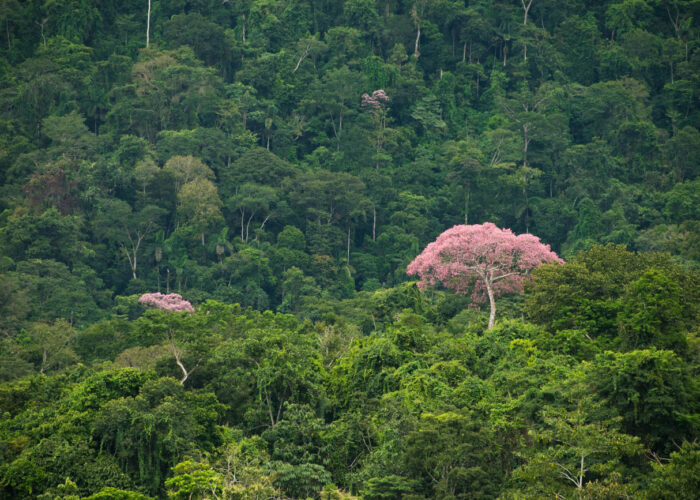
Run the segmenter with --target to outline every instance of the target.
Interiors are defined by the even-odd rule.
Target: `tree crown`
[[[407,270],[408,275],[417,275],[421,278],[418,284],[421,288],[438,283],[459,293],[472,292],[474,300],[480,302],[486,299],[484,293],[486,286],[490,285],[497,294],[521,291],[523,277],[533,269],[548,261],[563,262],[549,246],[540,242],[539,238],[531,234],[516,235],[509,229],[500,229],[495,224],[487,222],[483,224],[469,225],[457,225],[445,231],[408,265]]]
[[[176,293],[164,294],[157,292],[155,293],[146,293],[139,298],[140,303],[157,308],[172,311],[184,311],[191,312],[195,310],[189,301],[183,299],[181,295]]]

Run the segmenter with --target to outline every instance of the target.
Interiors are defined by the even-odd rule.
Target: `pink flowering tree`
[[[194,311],[193,307],[190,302],[183,299],[181,295],[175,293],[167,294],[158,293],[146,293],[139,298],[139,302],[145,305],[170,311],[183,311],[190,312]]]
[[[183,384],[197,367],[202,358],[200,351],[203,335],[198,334],[196,326],[196,318],[192,319],[192,315],[174,315],[161,313],[159,314],[152,314],[147,318],[142,318],[142,322],[148,325],[147,329],[152,332],[156,332],[163,340],[166,347],[173,356],[182,373],[181,384]],[[181,295],[175,293],[164,294],[158,292],[144,294],[139,299],[140,303],[163,311],[180,312],[193,312],[194,308],[191,303],[183,299]]]
[[[548,261],[564,262],[535,236],[530,234],[515,235],[510,229],[501,229],[489,222],[478,225],[457,225],[445,231],[433,242],[428,245],[419,256],[410,263],[406,270],[409,275],[416,275],[420,277],[419,287],[423,288],[429,285],[440,284],[459,293],[467,293],[471,291],[474,302],[479,303],[489,300],[490,310],[488,329],[494,328],[496,309],[495,298],[504,293],[522,291],[522,280],[535,268]]]
[[[366,93],[362,95],[362,108],[370,113],[376,129],[373,137],[371,137],[371,141],[375,149],[375,156],[376,168],[378,171],[380,162],[389,159],[383,151],[384,146],[388,139],[388,133],[393,131],[387,129],[386,124],[387,108],[390,98],[383,89],[374,90],[371,95]]]

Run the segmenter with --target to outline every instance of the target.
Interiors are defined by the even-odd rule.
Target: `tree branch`
[[[296,65],[296,66],[292,72],[292,74],[296,73],[304,59],[309,55],[311,44],[311,42],[309,42],[306,47],[304,51],[300,57]]]

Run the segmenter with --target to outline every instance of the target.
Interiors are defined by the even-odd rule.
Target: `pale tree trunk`
[[[372,241],[376,241],[376,223],[377,219],[376,206],[373,206],[373,216],[372,235]]]
[[[310,41],[309,43],[303,52],[298,61],[293,71],[292,70],[292,74],[296,73],[302,63],[306,58],[309,55],[311,43]]]
[[[132,274],[133,279],[137,279],[136,271],[137,267],[137,255],[138,247],[134,248],[133,241],[132,242],[132,250],[133,254],[127,250],[126,246],[122,244],[121,248],[128,260]]]
[[[486,286],[490,304],[490,310],[488,326],[488,330],[492,329],[495,323],[496,305],[493,288],[493,285],[489,278],[484,280]]]
[[[575,472],[571,470],[557,462],[553,463],[560,468],[560,472],[561,476],[565,478],[572,483],[579,490],[583,488],[584,484],[584,476],[588,469],[584,467],[584,463],[586,455],[582,453],[580,460],[579,470]]]
[[[268,413],[271,423],[271,427],[275,427],[275,426],[279,421],[281,416],[281,412],[283,405],[282,401],[278,406],[276,412],[276,418],[273,411],[272,403],[269,396],[266,391],[265,395],[265,399],[266,405],[268,409]]]
[[[417,60],[420,56],[420,52],[419,48],[420,42],[421,27],[419,22],[417,29],[417,34],[415,42],[414,51],[414,56],[415,56]]]
[[[529,145],[529,142],[531,142],[531,138],[529,134],[530,128],[530,123],[524,123],[522,129],[523,127],[523,166],[527,168],[527,157]]]
[[[150,28],[151,8],[151,0],[148,0],[147,22],[146,39],[146,48],[149,48],[150,40]]]
[[[183,373],[183,376],[180,381],[180,384],[183,385],[188,378],[189,374],[184,366],[181,361],[179,357],[176,357],[176,362],[177,364],[180,368]]]
[[[417,60],[420,56],[420,46],[421,24],[421,19],[418,10],[418,5],[414,4],[412,9],[411,16],[413,19],[417,29],[417,32],[414,47],[414,55]]]
[[[143,232],[137,230],[132,237],[131,231],[126,226],[124,228],[130,243],[131,251],[127,250],[125,245],[121,243],[121,247],[129,262],[132,272],[133,279],[137,279],[136,271],[137,269],[137,257],[140,246],[143,240],[150,232],[152,227],[152,223],[149,223]]]
[[[245,237],[244,241],[247,243],[249,240],[249,231],[250,225],[255,214],[256,214],[257,210],[253,210],[247,221],[245,231]],[[264,223],[263,221],[263,225],[264,227]]]
[[[180,383],[182,386],[191,374],[197,367],[198,363],[192,369],[188,371],[184,365],[182,361],[182,350],[177,347],[174,342],[173,336],[171,331],[170,338],[170,350],[175,359],[176,363],[182,372],[183,375],[180,381]]]
[[[470,223],[468,222],[469,216],[470,194],[471,190],[470,187],[470,183],[467,183],[465,197],[465,213],[464,220],[465,225],[467,225]]]
[[[528,15],[530,8],[532,4],[533,0],[529,0],[526,5],[526,0],[521,0],[522,5],[524,10],[524,18],[523,25],[525,26],[527,25]],[[524,59],[526,62],[527,58],[527,45],[528,44],[524,43]]]
[[[245,212],[242,208],[240,209],[241,215],[241,240],[244,241],[245,241],[244,236],[244,224]]]
[[[675,18],[671,14],[671,12],[667,5],[666,9],[668,14],[668,16],[674,29],[675,34],[677,39],[680,40],[680,23],[679,21],[680,13],[676,5],[675,12]]]
[[[40,25],[41,33],[41,37],[43,42],[43,46],[46,50],[47,42],[46,44],[46,39],[44,31],[45,26],[48,21],[48,18],[43,18],[41,23],[37,22],[36,23],[39,27]],[[10,40],[9,27],[7,27],[8,49],[10,48]]]

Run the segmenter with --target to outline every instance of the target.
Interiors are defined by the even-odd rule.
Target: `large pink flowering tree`
[[[522,291],[522,280],[533,269],[548,261],[564,262],[548,246],[540,242],[539,238],[530,234],[515,235],[510,229],[501,229],[489,222],[478,225],[457,225],[445,231],[433,242],[428,245],[419,256],[410,263],[407,269],[408,275],[416,275],[420,277],[419,287],[423,288],[428,285],[441,284],[460,293],[467,293],[471,291],[475,303],[484,302],[488,299],[490,306],[488,329],[494,328],[496,309],[495,297],[504,293]]]

